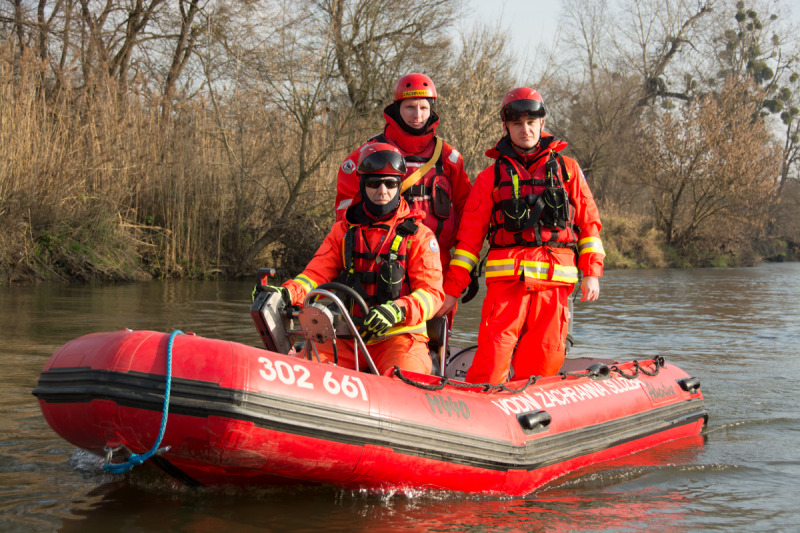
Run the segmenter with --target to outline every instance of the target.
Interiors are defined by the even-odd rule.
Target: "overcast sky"
[[[498,22],[512,32],[515,45],[519,47],[534,50],[540,42],[549,47],[552,43],[562,6],[558,0],[461,0],[466,8],[472,11],[471,19],[484,21],[489,23]],[[800,27],[800,0],[784,0],[791,12],[794,23]]]
[[[491,23],[500,22],[503,27],[508,27],[512,33],[514,45],[529,49],[535,49],[541,41],[548,46],[552,43],[561,8],[561,2],[551,0],[497,0],[493,2],[484,0],[464,0],[466,6],[473,10],[473,18]]]

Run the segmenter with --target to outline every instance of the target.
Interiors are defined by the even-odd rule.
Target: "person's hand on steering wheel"
[[[379,336],[385,334],[393,326],[403,320],[404,316],[403,309],[394,302],[390,302],[372,307],[369,311],[364,320],[361,334],[363,338],[368,339],[374,335]]]

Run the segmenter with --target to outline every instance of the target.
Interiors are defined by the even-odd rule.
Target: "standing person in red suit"
[[[324,283],[338,281],[351,287],[363,297],[370,309],[363,322],[362,334],[378,371],[382,374],[396,366],[402,369],[423,373],[431,373],[426,321],[433,317],[443,300],[441,263],[439,257],[439,246],[433,232],[419,222],[424,214],[410,208],[399,192],[401,181],[406,172],[405,160],[396,148],[386,143],[371,143],[362,149],[358,161],[357,172],[361,199],[347,209],[343,220],[335,222],[329,234],[303,272],[279,288],[287,304],[300,305],[309,291]],[[355,352],[352,338],[318,345],[320,361],[335,362],[347,368],[355,369]],[[367,365],[359,353],[359,369]]]
[[[477,265],[484,238],[490,245],[485,271],[487,292],[483,303],[477,350],[465,380],[472,383],[501,383],[507,381],[512,367],[514,380],[557,374],[564,360],[569,319],[568,296],[578,279],[578,269],[583,273],[581,284],[582,300],[594,301],[598,298],[605,253],[599,235],[601,224],[597,207],[581,169],[575,159],[559,154],[568,144],[544,131],[546,109],[538,91],[523,86],[507,93],[502,102],[501,116],[505,135],[485,154],[496,161],[478,175],[468,200],[458,234],[458,241],[444,286],[446,297],[440,313],[450,309],[470,280],[470,273]]]
[[[434,232],[440,246],[440,256],[445,278],[447,274],[451,250],[455,245],[458,228],[471,187],[460,153],[435,134],[441,117],[432,109],[437,96],[433,81],[425,74],[413,73],[399,78],[394,89],[394,101],[384,109],[385,126],[383,132],[364,143],[384,142],[395,146],[404,157],[407,167],[401,190],[411,209],[421,210],[425,215],[423,223]],[[341,220],[349,206],[358,199],[359,183],[356,171],[361,146],[347,157],[340,167],[337,178],[336,219]]]

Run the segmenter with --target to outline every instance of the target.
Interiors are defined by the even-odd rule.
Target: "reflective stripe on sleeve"
[[[587,238],[580,239],[578,243],[578,249],[579,255],[586,253],[595,253],[605,255],[604,248],[602,242],[599,237],[585,237]]]
[[[307,292],[316,288],[317,288],[318,284],[312,280],[307,276],[301,274],[296,277],[293,280],[303,286]]]
[[[454,252],[449,265],[458,265],[464,268],[469,272],[475,267],[478,262],[479,258],[475,255],[465,250],[461,249],[456,249]]]
[[[421,289],[417,289],[410,295],[414,298],[419,302],[422,308],[423,312],[423,320],[426,321],[431,318],[438,309],[433,309],[434,305],[434,301],[432,296],[426,291]]]
[[[402,334],[408,334],[415,333],[427,337],[427,326],[425,321],[417,325],[413,326],[393,327],[385,335],[379,336],[374,336],[365,344],[372,344],[383,340],[389,337]]]

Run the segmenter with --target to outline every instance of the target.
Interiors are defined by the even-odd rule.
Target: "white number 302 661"
[[[258,361],[263,366],[258,370],[261,377],[267,381],[273,382],[277,380],[287,385],[294,385],[300,388],[314,390],[315,386],[311,379],[311,373],[307,368],[299,364],[292,365],[282,360],[273,361],[266,357],[259,357]],[[328,371],[323,378],[323,388],[332,395],[344,394],[346,397],[355,399],[360,396],[362,400],[367,401],[368,397],[362,381],[359,377],[346,375],[338,379],[333,376],[333,372]]]

